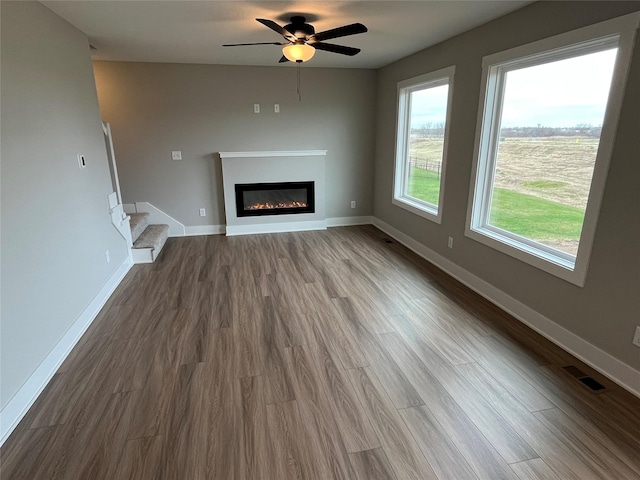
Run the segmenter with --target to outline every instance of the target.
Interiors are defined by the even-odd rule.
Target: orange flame
[[[273,203],[269,202],[265,203],[256,203],[252,205],[245,207],[246,210],[276,209],[289,208],[302,208],[307,207],[307,202],[292,201],[290,202],[285,202]]]

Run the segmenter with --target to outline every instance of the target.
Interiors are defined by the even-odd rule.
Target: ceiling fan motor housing
[[[302,16],[292,16],[290,19],[291,23],[283,27],[287,31],[296,36],[296,38],[304,40],[307,36],[312,35],[315,33],[314,27],[306,22],[306,18]]]

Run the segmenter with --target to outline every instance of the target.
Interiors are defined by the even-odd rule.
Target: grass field
[[[503,188],[495,188],[490,219],[490,223],[495,226],[532,239],[544,242],[558,240],[577,241],[580,236],[584,215],[581,209]],[[437,173],[412,168],[408,191],[411,196],[434,204],[438,203],[440,183]]]
[[[492,225],[549,245],[575,255],[582,226],[599,139],[566,137],[548,138],[511,138],[501,141],[498,152],[494,194],[490,221]],[[412,170],[409,192],[412,196],[437,204],[439,189],[439,178],[434,172]],[[411,143],[411,155],[425,158],[431,162],[441,161],[442,139],[417,139]]]
[[[440,180],[439,176],[435,172],[423,170],[418,168],[412,167],[410,173],[408,189],[407,193],[411,196],[435,205],[439,204]]]

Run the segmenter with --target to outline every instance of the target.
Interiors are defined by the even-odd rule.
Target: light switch
[[[276,103],[275,105],[274,103],[274,111],[275,113],[279,113],[280,111],[280,105]]]
[[[172,160],[182,160],[182,156],[181,151],[172,151]]]
[[[260,113],[260,105],[258,104],[254,104],[254,113]]]

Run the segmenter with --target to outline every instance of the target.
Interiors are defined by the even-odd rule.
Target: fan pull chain
[[[297,61],[297,89],[298,101],[301,102],[301,84],[300,69],[300,65],[303,61]]]

